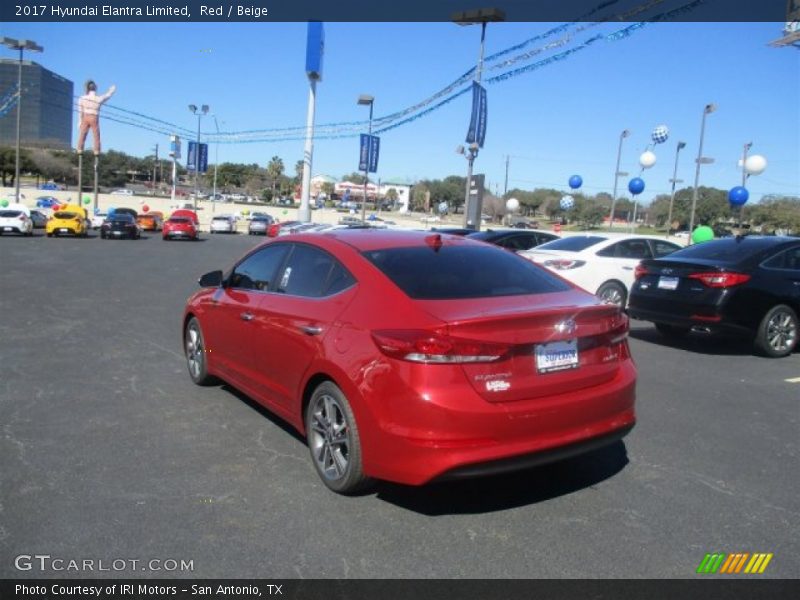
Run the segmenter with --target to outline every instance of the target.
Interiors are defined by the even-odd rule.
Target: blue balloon
[[[741,186],[736,186],[729,191],[728,197],[729,203],[733,206],[742,206],[748,201],[749,197],[749,192],[745,187]]]
[[[570,188],[575,189],[577,189],[581,187],[583,182],[582,177],[578,175],[573,175],[568,181]]]
[[[630,180],[628,185],[628,189],[631,194],[637,195],[643,192],[645,188],[645,182],[641,178],[637,177]]]
[[[115,208],[113,207],[109,207],[107,211],[108,216],[112,216],[115,212]]]

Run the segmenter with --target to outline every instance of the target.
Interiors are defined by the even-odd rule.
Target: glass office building
[[[72,146],[74,93],[74,86],[72,82],[44,68],[35,62],[24,59],[22,66],[22,106],[20,130],[21,146],[26,147],[41,147],[55,149],[68,149]],[[0,146],[14,147],[16,143],[17,104],[13,102],[11,107],[0,108]],[[18,77],[19,61],[14,59],[0,59],[0,99],[4,99],[11,92],[16,89]]]

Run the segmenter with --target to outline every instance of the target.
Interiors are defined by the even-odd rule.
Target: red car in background
[[[633,427],[636,372],[627,343],[628,319],[617,306],[607,304],[519,256],[498,247],[459,237],[432,233],[362,229],[296,235],[273,239],[247,254],[226,272],[213,271],[200,278],[201,289],[188,299],[183,318],[184,349],[193,382],[206,386],[219,378],[244,391],[306,436],[313,463],[323,482],[336,493],[354,493],[376,478],[417,485],[433,480],[474,476],[531,466],[583,453],[621,439]]]
[[[277,237],[282,228],[289,227],[301,224],[301,221],[291,220],[292,221],[277,222],[273,223],[267,227],[266,231],[267,237]]]
[[[162,228],[162,239],[166,241],[174,239],[182,239],[199,240],[199,228],[192,219],[188,217],[176,216],[172,215],[168,220],[163,223]]]

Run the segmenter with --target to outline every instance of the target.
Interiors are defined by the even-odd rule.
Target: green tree
[[[351,174],[345,175],[341,178],[341,181],[348,181],[354,183],[358,185],[362,185],[365,181],[365,176],[361,173],[356,172],[352,172]],[[368,183],[369,181],[367,178],[366,180]]]
[[[4,187],[11,187],[15,186],[16,161],[16,148],[2,147],[0,150],[0,178]],[[31,159],[29,152],[25,149],[20,149],[20,173],[34,173],[38,172],[35,164]]]
[[[282,159],[277,156],[273,156],[268,164],[266,169],[268,181],[270,179],[273,196],[280,183],[280,180],[284,173],[285,167]]]

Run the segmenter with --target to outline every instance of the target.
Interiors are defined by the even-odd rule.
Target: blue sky
[[[489,111],[487,141],[475,164],[475,171],[485,173],[492,190],[503,189],[505,155],[510,155],[509,188],[557,187],[566,190],[569,175],[581,174],[586,193],[611,192],[619,133],[626,128],[633,132],[624,144],[621,170],[639,174],[638,159],[656,125],[666,124],[670,129],[670,141],[655,148],[658,163],[642,175],[647,184],[642,201],[669,190],[677,140],[686,141],[677,176],[692,185],[703,106],[714,101],[719,109],[708,117],[704,154],[717,160],[701,171],[701,183],[727,189],[742,181],[736,164],[745,142],[753,141],[752,152],[767,157],[768,170],[747,182],[753,199],[772,193],[800,195],[800,52],[792,48],[770,48],[767,44],[781,35],[783,23],[664,23],[647,25],[623,40],[600,41],[566,59],[488,87]],[[223,131],[233,132],[305,125],[308,85],[304,72],[306,24],[300,23],[196,23],[174,24],[118,23],[18,23],[5,26],[3,35],[33,39],[46,48],[44,54],[30,57],[81,86],[91,76],[103,91],[113,82],[119,90],[109,104],[193,129],[198,125],[187,104],[209,104]],[[473,66],[477,58],[480,29],[445,23],[327,23],[324,79],[317,87],[317,124],[366,119],[368,109],[355,103],[358,95],[367,92],[375,97],[375,117],[400,110],[430,96]],[[431,114],[382,135],[380,178],[438,178],[466,172],[466,161],[454,151],[464,140],[470,113],[469,93]],[[264,164],[275,154],[282,157],[291,175],[295,161],[302,157],[303,141],[219,144],[219,160]],[[316,141],[313,172],[339,176],[357,169],[358,138]],[[144,157],[157,142],[164,152],[168,137],[106,120],[102,124],[104,146]],[[553,27],[543,23],[491,23],[487,35],[487,55],[501,50]],[[560,50],[578,46],[593,33],[608,34],[626,25],[603,25],[574,38]],[[203,118],[202,132],[214,132],[213,119]],[[14,57],[12,51],[1,49],[0,57]],[[525,48],[538,48],[555,37]]]

